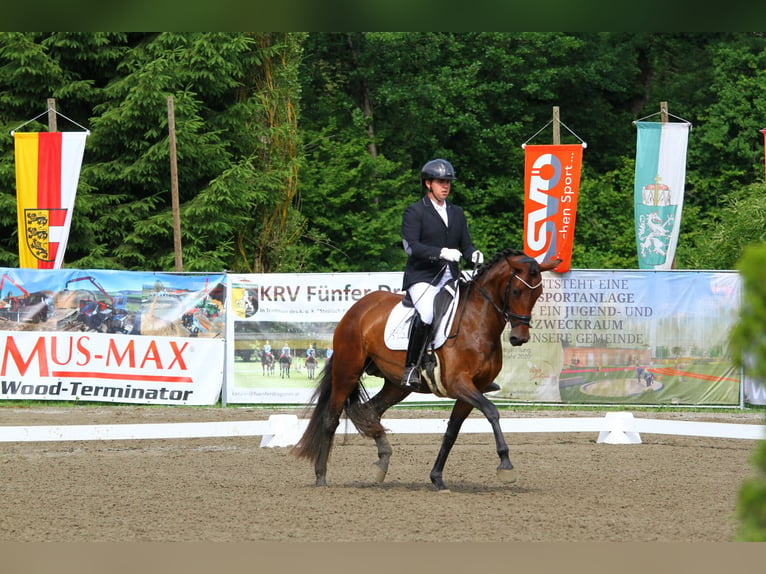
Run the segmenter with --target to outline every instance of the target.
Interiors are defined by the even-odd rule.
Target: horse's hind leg
[[[399,403],[408,393],[404,391],[398,385],[388,382],[383,389],[366,404],[373,409],[379,423],[383,413],[395,404]],[[375,469],[374,479],[380,483],[384,481],[389,467],[390,458],[393,451],[386,434],[381,425],[381,429],[374,437],[377,448],[378,459],[373,465]]]
[[[336,430],[339,424],[340,415],[331,412],[327,412],[321,426],[321,432],[325,435],[323,439],[316,458],[315,467],[316,486],[327,486],[327,482],[326,478],[327,472],[327,467],[330,451],[331,451]]]

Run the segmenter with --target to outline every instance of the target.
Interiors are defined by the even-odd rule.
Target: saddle
[[[457,304],[459,297],[458,282],[453,280],[445,285],[435,299],[434,304],[434,313],[432,341],[433,349],[438,349],[445,343],[450,332],[456,315]],[[392,350],[406,350],[408,345],[410,325],[416,311],[408,292],[402,301],[393,307],[388,317],[384,332],[385,345]]]

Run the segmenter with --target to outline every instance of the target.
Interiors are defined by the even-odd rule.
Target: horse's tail
[[[332,357],[326,361],[320,374],[318,383],[309,403],[315,405],[307,427],[299,441],[292,447],[291,452],[295,456],[308,459],[315,464],[327,439],[325,428],[329,407],[332,388]]]
[[[306,458],[315,464],[327,440],[332,440],[336,426],[332,428],[332,433],[328,434],[330,400],[332,391],[332,363],[334,357],[330,357],[326,362],[319,375],[319,381],[309,404],[314,404],[314,408],[305,431],[301,438],[291,450],[292,454],[300,458]],[[374,410],[368,403],[369,397],[360,380],[346,399],[344,409],[347,415],[359,432],[367,437],[376,438],[386,431],[380,423],[380,418]]]

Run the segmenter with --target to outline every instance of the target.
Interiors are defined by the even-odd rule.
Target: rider
[[[404,249],[408,256],[403,278],[403,290],[408,292],[416,310],[411,327],[402,386],[409,390],[420,391],[420,360],[431,335],[434,312],[434,299],[445,284],[452,279],[458,277],[458,262],[462,256],[476,265],[483,264],[484,256],[472,243],[463,208],[447,201],[452,182],[456,178],[453,166],[445,159],[433,159],[425,164],[421,170],[421,184],[426,193],[423,197],[406,208],[402,219],[402,240]]]

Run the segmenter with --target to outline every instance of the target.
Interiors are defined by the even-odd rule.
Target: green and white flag
[[[638,127],[634,191],[635,222],[639,269],[671,269],[675,255],[680,227],[684,193],[688,135],[691,124],[678,122],[635,122]]]

